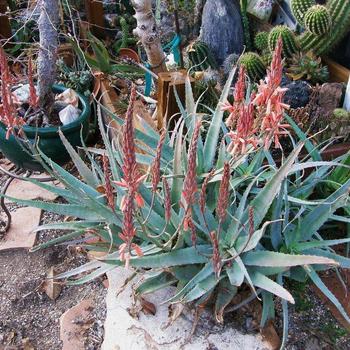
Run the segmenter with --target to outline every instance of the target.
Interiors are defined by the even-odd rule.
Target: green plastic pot
[[[38,140],[38,146],[43,153],[56,163],[63,165],[68,162],[70,158],[59,136],[58,132],[59,128],[73,147],[81,146],[81,135],[85,141],[89,132],[90,106],[86,98],[79,94],[79,108],[83,111],[78,119],[71,123],[63,126],[58,127],[36,128],[37,127],[24,126],[23,129],[29,141],[33,144]],[[12,162],[18,167],[26,170],[39,171],[43,170],[42,166],[29,152],[24,149],[23,142],[20,138],[12,135],[6,141],[6,126],[0,122],[0,150],[6,158]],[[52,89],[54,93],[61,93],[67,88],[60,85],[54,85]]]

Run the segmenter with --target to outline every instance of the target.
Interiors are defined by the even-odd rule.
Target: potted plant
[[[13,81],[4,50],[1,50],[1,102],[0,127],[0,149],[4,155],[19,167],[32,170],[41,170],[42,168],[33,155],[35,143],[49,157],[62,164],[70,159],[64,148],[58,134],[59,126],[53,124],[54,115],[52,110],[54,99],[54,93],[62,93],[66,88],[62,86],[54,85],[56,78],[56,71],[57,49],[59,44],[57,28],[59,24],[59,12],[57,0],[47,0],[42,3],[38,24],[40,36],[40,47],[37,59],[38,74],[37,89],[35,87],[33,79],[33,71],[30,57],[28,64],[28,75],[29,89],[28,110],[32,113],[31,120],[36,122],[34,126],[26,125],[26,119],[17,113],[19,106],[13,93]],[[76,120],[61,127],[62,131],[74,146],[81,145],[81,136],[84,140],[88,133],[90,110],[89,104],[83,96],[78,94],[80,115]]]

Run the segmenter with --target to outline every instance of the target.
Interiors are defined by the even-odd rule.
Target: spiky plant
[[[297,52],[298,52],[299,48],[296,38],[292,30],[286,26],[282,25],[277,25],[279,26],[275,26],[270,32],[269,35],[269,39],[268,39],[270,51],[273,52],[277,44],[279,38],[281,37],[283,42],[283,53],[285,57],[290,57]]]
[[[307,31],[301,35],[300,40],[301,48],[305,51],[313,50],[317,55],[322,55],[327,53],[334,48],[336,44],[340,42],[349,31],[350,29],[350,1],[338,0],[330,0],[326,3],[326,7],[329,13],[331,20],[332,26],[332,30],[331,30],[324,34],[320,35]]]
[[[33,179],[24,178],[63,197],[65,203],[49,203],[41,201],[16,200],[19,204],[29,205],[76,218],[72,221],[40,226],[37,230],[52,229],[68,230],[69,233],[37,247],[33,250],[76,239],[91,242],[92,237],[100,237],[98,245],[85,244],[85,248],[105,252],[106,256],[55,277],[69,279],[69,283],[80,284],[102,275],[118,266],[128,266],[150,277],[136,289],[136,294],[146,294],[173,284],[176,290],[170,301],[200,307],[207,300],[213,301],[215,319],[222,323],[225,309],[244,285],[249,285],[253,296],[262,295],[263,315],[274,315],[274,295],[282,299],[283,314],[287,332],[288,302],[294,303],[293,297],[284,287],[284,279],[304,280],[309,277],[337,308],[346,320],[350,320],[340,303],[322,282],[316,271],[325,270],[338,265],[349,269],[350,260],[333,252],[330,246],[350,241],[350,239],[324,241],[319,234],[322,225],[330,220],[337,220],[336,210],[349,205],[350,179],[342,184],[326,198],[318,199],[314,190],[335,163],[322,162],[317,150],[289,117],[289,122],[304,141],[277,167],[268,151],[271,142],[278,146],[278,138],[284,133],[283,112],[286,107],[281,101],[285,90],[278,87],[282,77],[281,48],[279,44],[279,54],[274,56],[266,81],[260,83],[255,99],[246,102],[243,67],[235,94],[236,99],[237,127],[229,130],[228,135],[221,137],[224,115],[223,106],[229,107],[227,99],[235,72],[231,72],[209,126],[205,141],[201,135],[202,123],[196,112],[190,81],[186,82],[187,97],[182,116],[171,133],[167,130],[160,135],[150,126],[143,124],[143,130],[133,130],[132,107],[135,97],[134,91],[125,120],[115,116],[115,121],[124,127],[122,146],[111,145],[101,118],[99,105],[99,124],[106,149],[84,149],[91,165],[87,166],[62,135],[62,140],[70,153],[80,175],[75,177],[49,159],[38,149],[38,155],[49,173],[60,181],[60,187],[43,184]],[[297,158],[304,145],[312,157]],[[305,169],[313,169],[300,181],[299,174]],[[260,127],[256,127],[254,121],[257,115],[261,121]],[[135,143],[144,153],[136,153]],[[265,324],[269,317],[264,317],[261,323]],[[146,165],[151,170],[142,172]],[[103,167],[98,160],[102,156]]]
[[[313,84],[328,82],[329,76],[328,67],[322,64],[321,58],[316,56],[312,51],[310,51],[306,53],[299,53],[294,55],[289,62],[289,65],[287,69],[287,75],[294,80],[298,80],[303,79],[308,81]]]
[[[304,19],[304,24],[306,29],[310,32],[318,36],[324,35],[330,31],[332,23],[331,22],[331,18],[328,10],[325,6],[319,5],[315,5],[310,7],[306,13]]]
[[[312,6],[316,5],[316,1],[314,0],[291,0],[291,6],[293,14],[296,19],[301,26],[304,26],[304,17],[308,9]]]
[[[196,41],[188,46],[187,51],[188,57],[192,68],[196,71],[203,71],[209,68],[215,69],[217,68],[217,64],[214,57],[211,52],[208,46],[204,42]]]
[[[269,43],[268,39],[269,37],[269,33],[264,31],[260,32],[258,32],[255,36],[254,41],[254,45],[256,49],[260,52],[265,52],[268,50],[269,52]]]
[[[239,62],[240,65],[245,67],[246,71],[248,75],[252,81],[258,81],[263,78],[266,72],[266,67],[261,57],[257,54],[253,52],[247,52],[240,57]]]

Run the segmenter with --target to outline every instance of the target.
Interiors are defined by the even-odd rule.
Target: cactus
[[[244,54],[243,54],[239,60],[239,64],[245,67],[246,70],[249,77],[252,81],[258,81],[263,78],[266,72],[266,68],[262,59],[259,55],[253,52],[248,52]]]
[[[292,30],[288,28],[289,27],[282,25],[280,25],[275,27],[270,31],[268,42],[269,40],[269,47],[271,52],[273,52],[277,44],[278,40],[280,36],[282,37],[283,45],[283,53],[285,57],[290,57],[297,52],[298,52],[299,48],[296,39]]]
[[[245,45],[247,50],[251,50],[252,48],[251,37],[250,32],[250,28],[249,21],[247,13],[247,6],[248,4],[247,0],[240,0],[241,15],[243,28]]]
[[[120,25],[122,34],[122,38],[116,41],[115,45],[114,43],[114,48],[118,53],[121,48],[126,48],[128,47],[136,44],[136,39],[132,37],[129,37],[129,25],[126,18],[122,17],[120,19]]]
[[[203,71],[209,68],[215,69],[217,68],[217,64],[208,46],[204,43],[200,41],[197,41],[193,43],[187,48],[187,51],[189,60],[195,71]]]
[[[265,52],[268,50],[269,52],[268,43],[269,33],[267,32],[258,32],[255,36],[254,40],[254,44],[256,49],[261,52]]]
[[[315,0],[292,0],[291,3],[292,13],[293,11],[294,16],[298,22],[301,26],[304,26],[304,17],[308,9],[316,4]]]
[[[343,39],[348,32],[350,28],[350,1],[338,0],[329,0],[326,6],[330,15],[331,20],[332,24],[332,29],[327,34],[323,35],[316,35],[310,32],[306,32],[301,35],[300,39],[301,47],[306,51],[312,50],[318,55],[322,55],[328,53],[339,41]]]
[[[331,25],[331,18],[328,10],[325,6],[319,5],[315,5],[310,8],[306,13],[304,19],[305,28],[312,33],[319,36],[323,35],[329,32]]]

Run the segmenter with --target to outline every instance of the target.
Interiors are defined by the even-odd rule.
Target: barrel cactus
[[[301,35],[300,39],[300,43],[303,50],[307,51],[312,50],[318,55],[327,54],[339,41],[343,39],[345,35],[349,32],[350,28],[350,1],[338,0],[329,0],[326,5],[331,19],[332,26],[332,30],[322,35],[317,35],[311,31],[307,31]]]
[[[319,36],[323,35],[329,32],[331,25],[331,18],[328,10],[325,6],[319,5],[315,5],[311,7],[306,13],[304,19],[305,28],[312,33]]]
[[[291,3],[292,13],[293,11],[294,16],[298,22],[301,26],[304,26],[304,17],[309,8],[315,5],[317,5],[316,4],[315,0],[292,0]]]
[[[208,46],[204,43],[200,41],[197,41],[193,43],[187,48],[187,51],[189,60],[195,71],[201,71],[205,70],[209,68],[215,69],[217,68],[217,64]]]
[[[266,72],[266,68],[264,63],[261,57],[257,54],[253,52],[248,52],[244,54],[243,54],[239,60],[239,64],[245,67],[247,73],[249,77],[252,81],[258,81],[263,78]]]
[[[299,50],[297,41],[292,30],[286,26],[282,25],[281,25],[274,27],[271,31],[268,40],[269,47],[271,52],[273,52],[277,44],[279,37],[282,37],[283,47],[283,53],[285,57],[290,57],[294,54]]]
[[[264,51],[269,50],[268,47],[268,42],[269,34],[270,33],[262,31],[264,32],[258,32],[255,36],[254,40],[254,44],[256,49],[261,52],[266,52]]]

